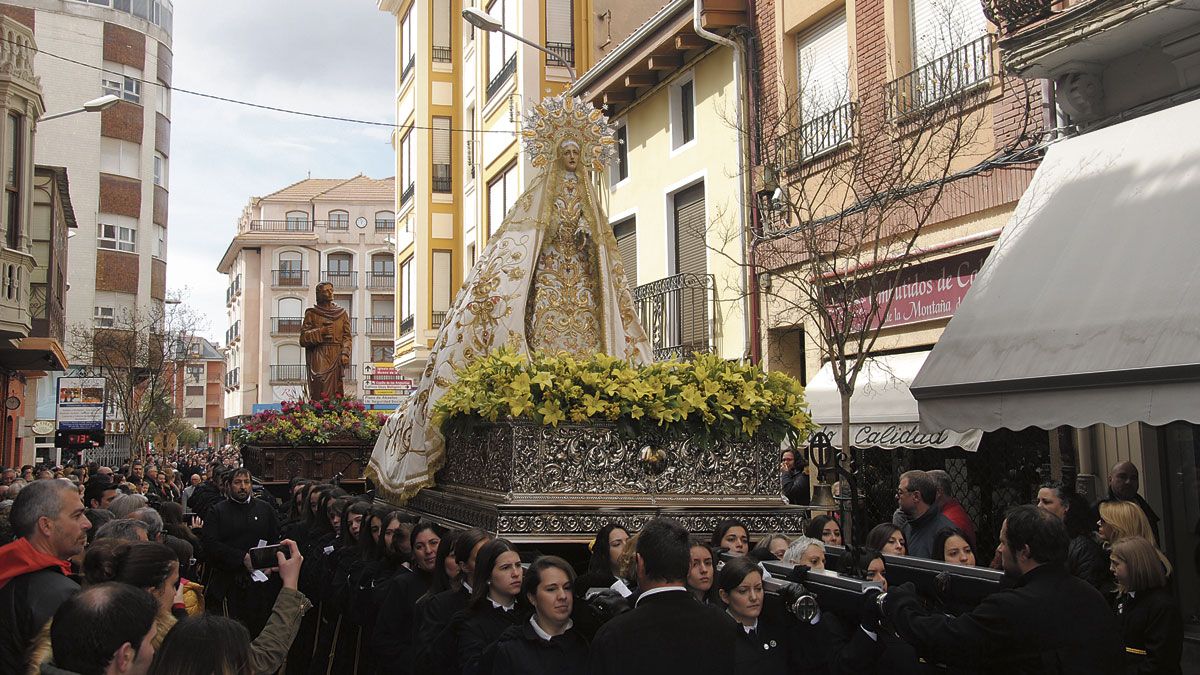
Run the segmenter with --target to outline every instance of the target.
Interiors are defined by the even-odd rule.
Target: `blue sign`
[[[252,404],[252,414],[256,414],[270,410],[278,411],[282,411],[282,405],[279,403],[270,403],[266,404]]]

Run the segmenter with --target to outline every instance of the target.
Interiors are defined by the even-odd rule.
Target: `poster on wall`
[[[105,427],[105,378],[59,377],[56,401],[56,425],[59,430],[103,431]]]

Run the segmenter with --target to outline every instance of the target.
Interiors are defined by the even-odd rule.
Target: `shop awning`
[[[1140,421],[1156,426],[1178,420],[1200,422],[1200,130],[1200,102],[1192,102],[1053,144],[982,270],[913,384],[923,429],[982,429],[1071,426],[1084,427],[1099,423],[1117,426]]]
[[[930,353],[925,351],[868,358],[859,376],[850,402],[851,440],[856,447],[907,448],[947,448],[960,447],[973,452],[978,448],[982,432],[972,430],[965,433],[946,431],[931,433],[919,429],[917,402],[909,391],[910,384]],[[840,446],[841,400],[834,378],[831,364],[825,364],[805,387],[805,394],[814,420],[829,435],[835,446]]]

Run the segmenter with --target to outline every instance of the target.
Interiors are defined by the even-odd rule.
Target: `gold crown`
[[[579,98],[564,94],[543,99],[526,114],[524,128],[521,133],[526,150],[534,167],[542,167],[556,160],[559,146],[566,141],[573,141],[579,144],[581,163],[596,171],[602,170],[617,153],[616,129],[602,112]]]

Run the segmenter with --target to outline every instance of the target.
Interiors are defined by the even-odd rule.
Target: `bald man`
[[[1129,461],[1120,461],[1113,466],[1108,477],[1108,496],[1099,500],[1093,505],[1097,520],[1099,504],[1106,501],[1127,501],[1135,503],[1141,508],[1150,524],[1158,544],[1162,544],[1158,526],[1160,518],[1138,492],[1139,486],[1139,472],[1137,467]]]

